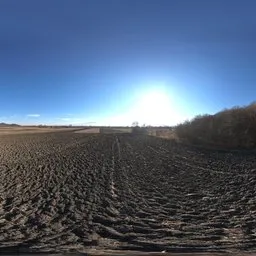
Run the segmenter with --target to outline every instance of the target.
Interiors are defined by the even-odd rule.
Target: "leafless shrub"
[[[191,143],[200,144],[210,144],[224,147],[239,148],[250,148],[256,146],[256,102],[244,107],[234,107],[230,109],[226,109],[214,115],[203,115],[197,116],[193,119],[191,121],[187,121],[181,124],[177,125],[175,129],[177,136],[181,139]]]

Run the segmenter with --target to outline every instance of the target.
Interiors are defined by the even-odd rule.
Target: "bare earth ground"
[[[225,252],[256,251],[256,171],[255,152],[251,151],[238,152],[209,150],[180,145],[168,140],[149,136],[136,136],[129,134],[82,134],[71,132],[60,132],[56,133],[0,136],[0,252],[49,251],[54,252],[75,250],[96,254],[105,250],[116,250],[168,252]]]

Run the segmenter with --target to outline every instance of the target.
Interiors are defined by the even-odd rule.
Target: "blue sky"
[[[132,120],[150,124],[174,124],[198,114],[216,112],[224,108],[236,105],[245,105],[255,100],[256,90],[256,20],[255,15],[256,1],[245,0],[241,1],[231,0],[129,0],[46,0],[42,1],[26,0],[0,0],[0,122],[15,122],[23,124],[85,124],[91,122],[106,125],[131,125]]]

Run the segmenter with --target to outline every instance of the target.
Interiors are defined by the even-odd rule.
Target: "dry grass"
[[[86,128],[88,129],[78,130],[80,131],[75,131],[75,133],[82,133],[95,134],[100,133],[100,128]]]
[[[154,136],[167,139],[178,140],[178,138],[174,130],[170,128],[157,128],[151,127],[153,128],[147,128],[148,132],[148,135]]]

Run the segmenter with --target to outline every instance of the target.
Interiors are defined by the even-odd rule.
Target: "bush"
[[[182,124],[177,125],[175,128],[176,135],[182,140],[197,144],[208,144],[220,146],[224,147],[241,148],[248,148],[256,146],[256,103],[253,103],[248,106],[242,107],[235,107],[231,109],[226,109],[214,115],[203,115],[197,116],[193,119]]]

